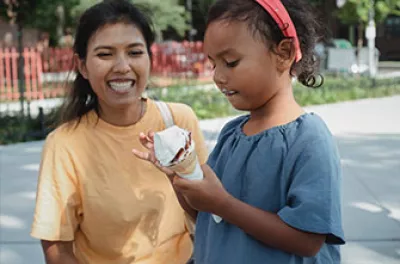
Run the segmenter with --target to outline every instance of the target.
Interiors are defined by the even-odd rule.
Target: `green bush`
[[[147,92],[150,98],[158,99],[163,101],[172,102],[178,102],[186,104],[192,107],[199,119],[206,119],[234,115],[238,113],[230,104],[229,102],[221,92],[215,88],[208,89],[209,86],[204,86],[204,89],[195,89],[188,87],[173,87],[161,89],[152,89]]]
[[[375,80],[375,86],[370,79],[366,78],[334,78],[330,77],[324,79],[324,84],[319,88],[314,89],[305,87],[298,83],[294,84],[294,94],[298,102],[303,106],[323,104],[366,98],[371,98],[388,96],[396,94],[400,94],[400,78]],[[148,93],[150,97],[156,98],[165,101],[180,102],[190,105],[194,110],[200,119],[206,119],[233,115],[241,113],[232,107],[224,95],[215,88],[208,88],[211,86],[204,86],[204,89],[196,89],[185,87],[171,87],[167,89],[150,89]]]
[[[42,118],[38,116],[34,118],[24,117],[18,113],[11,113],[7,112],[3,113],[0,112],[0,145],[4,145],[19,142],[23,142],[44,139],[46,136],[52,129],[55,123],[56,118],[58,109],[55,109],[48,114],[44,114]]]
[[[304,106],[331,103],[366,98],[382,97],[400,94],[400,78],[383,79],[375,81],[375,85],[367,78],[352,79],[344,78],[337,78],[327,77],[322,87],[315,89],[307,88],[298,84],[294,84],[294,93],[297,101]],[[180,102],[189,105],[193,108],[199,119],[206,119],[236,115],[241,113],[232,107],[224,95],[211,85],[202,88],[188,87],[183,87],[155,88],[148,91],[148,97],[171,102]],[[44,115],[43,119],[38,118],[22,118],[18,115],[9,115],[6,113],[0,113],[0,145],[39,139],[43,139],[52,128],[48,125],[54,124],[55,119],[58,109],[54,109],[51,113]],[[45,125],[41,122],[45,120]]]
[[[365,78],[355,79],[333,78],[326,78],[322,87],[315,89],[306,88],[297,83],[294,87],[294,93],[297,100],[302,106],[312,105],[332,103],[367,98],[372,98],[389,96],[397,94],[400,94],[400,78],[384,79],[380,79],[374,80],[375,84],[369,79]]]

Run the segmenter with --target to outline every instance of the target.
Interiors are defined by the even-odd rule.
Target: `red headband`
[[[274,20],[278,25],[282,31],[283,35],[290,38],[293,38],[296,51],[296,62],[301,61],[302,55],[299,41],[295,27],[286,9],[280,0],[255,0],[260,5],[271,15]]]

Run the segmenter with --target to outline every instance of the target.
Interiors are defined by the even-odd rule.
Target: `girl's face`
[[[81,73],[90,83],[93,90],[98,97],[100,109],[121,109],[137,103],[139,98],[144,91],[148,81],[150,69],[150,58],[146,48],[146,42],[140,30],[134,24],[119,23],[107,25],[101,28],[90,38],[87,49],[87,59],[79,61],[79,69]]]
[[[268,48],[264,40],[258,39],[250,32],[246,23],[242,22],[237,22],[215,21],[210,24],[206,31],[204,43],[205,51],[215,68],[214,76],[214,80],[220,90],[225,94],[232,105],[237,109],[247,111],[255,110],[266,104],[278,91],[281,84],[280,79],[283,73],[278,70],[277,63],[277,55]]]

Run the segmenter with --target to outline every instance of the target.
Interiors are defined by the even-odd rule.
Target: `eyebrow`
[[[144,44],[140,42],[135,42],[137,43],[132,43],[127,46],[127,48],[142,47],[146,46]],[[98,46],[93,50],[96,51],[100,49],[114,49],[116,48],[112,46],[102,45],[100,46]]]
[[[226,54],[235,50],[231,48],[227,48],[227,49],[221,51],[217,53],[216,57],[221,57]],[[208,58],[212,60],[212,58],[209,54],[208,57]]]

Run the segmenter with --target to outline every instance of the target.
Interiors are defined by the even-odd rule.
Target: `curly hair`
[[[290,72],[292,76],[297,76],[298,81],[305,86],[313,88],[320,87],[323,83],[323,77],[318,72],[318,63],[315,51],[315,46],[318,41],[324,37],[322,24],[316,16],[317,12],[304,0],[281,0],[287,10],[295,26],[299,40],[302,54],[302,59],[292,65]],[[246,22],[250,30],[255,37],[261,37],[272,51],[283,39],[287,39],[282,32],[278,25],[267,11],[255,1],[245,0],[217,0],[215,4],[210,9],[208,15],[207,27],[210,23],[221,20],[229,21],[239,21]],[[294,51],[294,44],[291,50]]]

